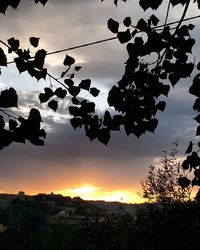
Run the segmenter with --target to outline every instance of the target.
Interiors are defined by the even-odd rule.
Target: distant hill
[[[106,214],[110,215],[111,214],[122,214],[127,213],[132,216],[136,215],[135,214],[137,209],[144,206],[143,204],[129,204],[118,202],[108,202],[100,200],[101,201],[90,201],[84,200],[80,197],[76,197],[72,198],[68,196],[63,196],[59,194],[55,194],[51,193],[51,194],[40,193],[36,195],[27,195],[22,192],[17,193],[19,194],[0,194],[0,207],[4,209],[4,208],[8,207],[12,200],[17,199],[27,200],[34,201],[38,201],[46,204],[48,207],[53,208],[58,212],[65,211],[66,214],[71,214],[82,215],[86,214],[88,215],[93,213]]]

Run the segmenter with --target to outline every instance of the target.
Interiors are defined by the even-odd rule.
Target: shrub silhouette
[[[159,202],[163,203],[164,202],[168,203],[185,202],[190,200],[191,190],[192,192],[192,186],[188,186],[184,188],[180,186],[178,181],[180,177],[185,179],[185,173],[180,163],[177,159],[176,156],[178,152],[177,150],[178,144],[174,141],[174,147],[168,155],[165,151],[161,161],[161,165],[157,169],[154,165],[149,166],[149,169],[147,177],[145,180],[141,181],[142,189],[141,196],[146,199],[150,202]]]

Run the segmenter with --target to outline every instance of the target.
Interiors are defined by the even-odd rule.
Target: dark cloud
[[[44,119],[54,130],[48,133],[45,147],[36,147],[29,144],[23,145],[16,144],[0,152],[1,156],[1,174],[0,181],[6,180],[10,183],[23,183],[24,189],[33,188],[37,183],[38,189],[47,184],[46,191],[50,184],[57,186],[64,181],[69,184],[80,181],[84,178],[94,182],[94,180],[102,185],[111,185],[115,186],[120,185],[125,187],[139,183],[140,179],[144,177],[147,166],[153,163],[154,159],[162,155],[162,150],[169,149],[171,144],[175,140],[179,140],[183,144],[183,138],[187,136],[187,132],[185,128],[186,124],[183,123],[183,118],[189,125],[190,115],[187,111],[184,106],[176,104],[177,109],[180,109],[180,113],[186,112],[185,118],[181,116],[177,119],[172,108],[174,104],[172,100],[171,106],[164,115],[160,115],[160,124],[158,129],[155,134],[148,134],[139,139],[133,136],[127,138],[123,132],[114,134],[108,148],[98,142],[91,142],[86,138],[82,130],[74,131],[67,121],[65,124],[59,124],[52,121],[48,116]]]

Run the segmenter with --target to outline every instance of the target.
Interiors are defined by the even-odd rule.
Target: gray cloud
[[[46,146],[42,147],[36,147],[29,144],[23,145],[13,145],[3,151],[0,152],[1,158],[1,173],[0,182],[3,183],[5,179],[12,187],[12,181],[18,188],[21,182],[23,187],[30,190],[37,184],[38,189],[47,184],[46,191],[50,186],[49,182],[53,186],[57,186],[65,180],[66,183],[71,184],[82,180],[82,176],[86,175],[90,181],[94,180],[102,185],[113,185],[113,187],[119,185],[126,187],[139,183],[140,179],[144,177],[148,165],[152,163],[154,159],[161,156],[163,150],[170,148],[171,142],[178,139],[183,149],[183,138],[187,136],[186,125],[190,124],[190,112],[184,109],[188,105],[176,107],[182,112],[186,111],[185,117],[181,116],[177,119],[174,113],[173,106],[173,100],[165,115],[160,115],[160,124],[158,129],[155,134],[148,134],[139,139],[133,136],[127,138],[123,132],[114,134],[108,148],[98,142],[94,142],[90,143],[81,130],[75,131],[70,127],[68,122],[61,124],[56,123],[49,118],[45,118],[44,121],[54,128],[52,132],[49,132],[46,142]],[[32,99],[30,103],[35,105]],[[184,119],[187,124],[182,123]]]

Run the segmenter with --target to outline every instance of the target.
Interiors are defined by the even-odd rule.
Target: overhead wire
[[[47,56],[56,54],[81,48],[92,46],[98,44],[104,43],[110,41],[118,39],[118,38],[119,37],[115,36],[113,37],[112,37],[87,43],[71,47],[58,50],[53,51],[51,52],[47,52],[46,55]],[[160,25],[159,25],[152,29],[155,30],[161,28],[167,25],[168,26],[170,26],[179,23],[179,21],[175,21]],[[185,18],[181,21],[184,22],[189,21],[195,19],[200,18],[200,15],[196,15],[196,16]],[[3,45],[8,46],[4,42],[0,40],[0,43],[5,44]],[[13,61],[9,62],[6,64],[11,64],[15,62]],[[33,56],[32,59],[34,58]]]
[[[101,40],[100,40],[93,42],[88,43],[76,46],[63,49],[50,52],[49,52],[45,55],[51,55],[64,52],[77,49],[90,46],[97,44],[102,43],[109,41],[114,40],[118,38],[117,36],[109,38]],[[190,18],[184,18],[182,21],[184,22],[198,18],[200,18],[200,15],[196,15],[198,16],[188,17]],[[166,25],[173,25],[179,23],[179,21],[176,21],[172,22],[166,23]],[[155,27],[155,29],[164,27],[165,25],[161,24],[163,25],[159,25]]]
[[[103,43],[114,40],[118,39],[118,37],[116,36],[114,37],[112,37],[96,41],[88,43],[75,46],[67,48],[54,51],[46,53],[46,56],[52,55],[60,53],[77,49],[85,47],[88,47],[94,45]],[[181,22],[179,21],[175,21],[160,25],[159,25],[154,28],[154,30],[157,29],[164,27],[167,25],[169,25],[167,26],[173,25]],[[199,18],[200,18],[200,15],[195,15],[197,16],[194,16],[186,18],[185,18],[181,21],[184,22]],[[53,76],[51,74],[47,73],[47,75],[60,84],[64,87],[66,88],[66,87],[63,83]],[[10,48],[10,46],[3,41],[1,39],[0,42],[1,43],[8,48]],[[9,62],[6,64],[11,64],[15,62],[13,61]],[[32,59],[34,58],[33,56]]]

